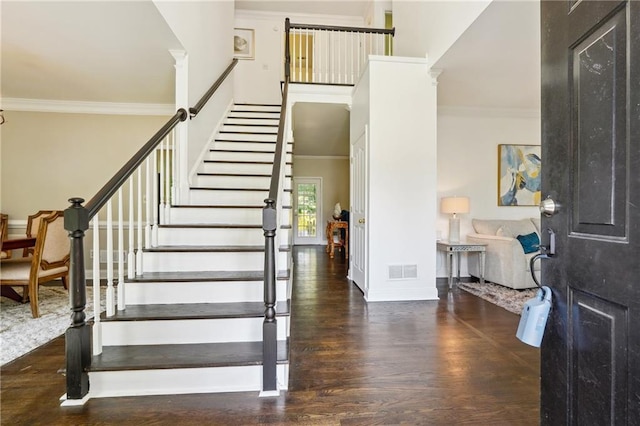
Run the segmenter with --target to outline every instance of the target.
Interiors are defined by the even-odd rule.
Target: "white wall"
[[[188,88],[189,106],[194,106],[231,62],[233,54],[232,40],[233,35],[234,1],[221,1],[184,2],[172,1],[154,1],[157,7],[187,52],[189,74]],[[189,121],[189,143],[187,165],[189,170],[197,160],[213,134],[215,128],[232,100],[233,92],[233,78],[221,87],[195,120]]]
[[[432,83],[425,59],[371,57],[368,69],[356,89],[352,111],[352,135],[361,133],[361,126],[369,122],[369,206],[366,219],[368,236],[368,289],[364,292],[367,301],[438,299],[435,284],[435,242],[437,162],[436,158],[436,88]],[[417,265],[417,279],[388,280],[388,268],[392,265]],[[361,86],[368,83],[368,90]]]
[[[284,26],[285,18],[289,17],[292,23],[320,24],[327,25],[364,26],[363,18],[355,17],[316,15],[300,15],[281,13],[272,13],[242,10],[237,10],[235,18],[235,28],[255,29],[255,60],[241,60],[236,69],[234,98],[236,102],[244,102],[274,104],[279,104],[281,100],[280,83],[283,79],[284,73]]]
[[[397,29],[394,39],[394,55],[416,57],[428,57],[430,64],[434,64],[453,44],[460,36],[493,0],[457,1],[419,1],[393,0],[393,17],[394,25]]]
[[[438,203],[441,197],[457,195],[470,197],[470,214],[459,215],[461,224],[460,234],[462,239],[472,231],[471,218],[490,219],[516,219],[539,216],[537,207],[497,207],[498,187],[497,188],[498,144],[516,144],[539,145],[541,140],[541,125],[539,113],[535,111],[523,110],[470,109],[440,108],[438,115],[438,154],[437,158],[438,176],[437,183]],[[437,238],[447,239],[448,234],[448,216],[438,212],[437,229]],[[445,253],[438,252],[437,273],[439,277],[447,276]],[[461,264],[461,276],[468,276],[467,267],[467,259],[463,257]]]

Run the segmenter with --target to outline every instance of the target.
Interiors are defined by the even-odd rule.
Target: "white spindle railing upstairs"
[[[396,29],[383,29],[297,24],[289,23],[287,18],[285,29],[289,41],[290,67],[290,83],[309,83],[343,85],[352,85],[357,82],[368,60],[369,55],[391,56],[393,49],[393,37]]]

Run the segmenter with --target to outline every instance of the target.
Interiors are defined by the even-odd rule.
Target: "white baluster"
[[[176,198],[176,189],[178,175],[177,174],[177,168],[179,152],[178,151],[176,135],[176,129],[174,129],[171,134],[171,153],[171,173],[167,173],[168,182],[172,184],[171,198],[167,202],[167,209],[175,202]],[[169,219],[170,215],[166,215],[165,218]]]
[[[118,264],[118,285],[117,290],[118,310],[124,310],[126,306],[125,301],[124,256],[124,223],[123,200],[123,192],[122,187],[118,190]]]
[[[99,236],[99,216],[97,213],[92,220],[93,238],[93,263],[92,280],[94,312],[93,339],[93,354],[98,355],[102,353],[102,347],[101,318],[100,320],[101,306],[100,277],[100,262],[99,255],[100,251]]]
[[[134,224],[134,192],[133,177],[129,177],[129,212],[128,235],[129,246],[127,263],[128,265],[128,278],[131,279],[135,278],[135,266],[136,262],[135,257],[135,250],[134,235],[135,231]]]
[[[144,198],[146,211],[145,215],[144,238],[144,248],[149,248],[153,247],[153,242],[151,238],[151,229],[153,217],[153,213],[151,213],[152,208],[153,204],[153,194],[151,194],[153,187],[153,181],[156,179],[152,179],[151,172],[151,155],[145,161],[145,166],[147,178],[145,180],[145,192],[146,194]]]
[[[106,309],[107,317],[112,317],[115,313],[115,295],[113,283],[113,230],[112,207],[111,199],[106,203],[107,225],[106,235],[107,251],[107,266],[106,264],[107,275]]]
[[[307,29],[305,32],[305,82],[309,82],[310,80],[309,71],[310,73],[309,66],[309,61],[310,63],[309,54],[309,45],[310,39],[309,32]]]
[[[142,198],[142,170],[139,166],[137,176],[137,240],[136,263],[136,275],[142,275],[142,266],[143,244],[143,230],[142,211],[143,207]]]
[[[166,200],[165,187],[165,167],[164,163],[165,159],[165,141],[169,142],[165,138],[162,142],[160,146],[159,170],[160,174],[159,185],[160,185],[159,189],[160,201],[159,199],[160,207],[160,216],[158,220],[158,224],[166,224],[167,222],[164,216]]]
[[[151,199],[152,213],[152,238],[151,243],[152,247],[157,247],[158,243],[158,226],[159,222],[158,215],[159,202],[160,202],[158,194],[159,189],[158,174],[158,164],[160,153],[157,148],[151,156],[152,172],[152,195]],[[165,140],[162,140],[160,147],[161,147]]]

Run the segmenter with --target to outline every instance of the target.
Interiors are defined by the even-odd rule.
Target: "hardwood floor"
[[[292,305],[290,389],[276,398],[258,398],[257,393],[243,393],[131,397],[90,400],[84,407],[60,408],[58,399],[64,392],[64,377],[57,372],[64,366],[64,340],[58,338],[28,355],[4,366],[1,371],[1,424],[17,425],[219,425],[280,424],[331,425],[444,425],[465,424],[488,425],[536,425],[539,417],[539,351],[516,340],[515,334],[519,317],[456,288],[450,292],[445,284],[440,289],[440,301],[374,303],[366,304],[360,291],[346,279],[347,264],[340,252],[331,260],[322,247],[296,247],[294,251],[295,271]]]

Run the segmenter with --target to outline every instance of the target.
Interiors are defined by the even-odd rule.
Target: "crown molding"
[[[451,106],[438,106],[438,114],[442,115],[459,116],[474,116],[497,117],[528,118],[541,118],[541,113],[539,109],[515,108],[476,107]]]
[[[122,103],[55,100],[16,98],[2,98],[0,101],[3,110],[10,111],[45,112],[62,113],[77,113],[96,114],[119,115],[172,115],[177,111],[173,104]]]

